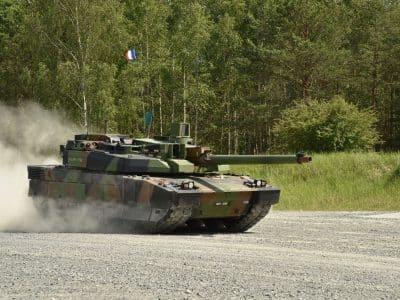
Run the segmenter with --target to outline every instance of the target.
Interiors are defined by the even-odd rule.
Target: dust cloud
[[[60,164],[61,158],[58,154],[59,145],[65,143],[66,139],[72,138],[73,134],[82,130],[66,120],[60,112],[49,111],[32,102],[22,106],[16,107],[5,106],[0,104],[0,231],[66,231],[91,230],[96,226],[95,222],[88,217],[86,209],[82,207],[70,212],[62,218],[51,210],[47,219],[43,219],[36,210],[31,198],[27,196],[28,190],[27,164]]]

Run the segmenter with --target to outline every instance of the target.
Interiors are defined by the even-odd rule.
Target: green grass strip
[[[237,174],[247,174],[258,179],[266,179],[270,184],[281,187],[281,202],[273,208],[284,210],[324,210],[331,211],[336,210],[355,211],[359,210],[374,211],[400,211],[400,153],[333,153],[313,155],[313,163],[301,165],[274,165],[232,166],[231,170]]]

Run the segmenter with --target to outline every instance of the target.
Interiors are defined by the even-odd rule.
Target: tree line
[[[14,106],[29,101],[37,102],[47,108],[63,110],[73,122],[88,125],[89,130],[127,133],[137,136],[146,134],[143,118],[145,112],[150,111],[154,114],[153,134],[166,134],[170,123],[185,120],[191,122],[194,142],[210,145],[216,152],[231,153],[258,153],[270,150],[274,145],[274,128],[284,111],[293,107],[300,99],[315,99],[319,101],[330,101],[337,95],[361,109],[371,108],[378,120],[376,126],[382,141],[379,147],[386,150],[400,149],[400,6],[398,1],[384,0],[119,0],[27,0],[23,1],[0,0],[0,101]],[[125,52],[132,48],[136,50],[137,60],[126,61]]]

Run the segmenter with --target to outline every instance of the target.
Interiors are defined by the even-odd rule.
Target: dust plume
[[[84,225],[80,220],[88,221],[87,215],[84,208],[70,213],[65,219],[53,214],[45,221],[40,217],[33,204],[32,199],[27,196],[28,190],[27,164],[58,164],[62,161],[58,154],[59,145],[64,143],[68,138],[72,138],[73,134],[82,130],[69,122],[58,112],[46,110],[33,102],[19,107],[12,107],[0,104],[0,231],[60,231],[79,230],[79,226]]]

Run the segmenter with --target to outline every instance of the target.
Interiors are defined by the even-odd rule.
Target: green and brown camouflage
[[[157,136],[153,138],[133,139],[126,135],[110,134],[81,134],[59,147],[64,164],[55,166],[28,166],[29,194],[36,199],[43,198],[55,200],[60,208],[65,208],[85,203],[101,209],[101,215],[106,219],[123,221],[132,225],[135,231],[157,233],[170,232],[179,227],[193,228],[216,231],[243,232],[250,228],[267,214],[271,206],[279,201],[280,190],[262,180],[224,173],[229,172],[229,164],[247,164],[302,163],[311,161],[311,158],[300,153],[296,155],[213,155],[208,147],[192,145],[189,123],[173,124],[170,136]],[[46,201],[40,201],[41,206],[46,205]]]

